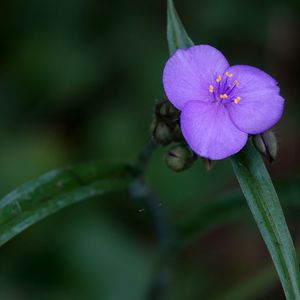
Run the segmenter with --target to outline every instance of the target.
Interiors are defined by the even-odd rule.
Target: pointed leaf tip
[[[186,48],[193,46],[194,44],[188,35],[178,15],[173,2],[172,0],[168,0],[168,8],[167,29],[167,35],[168,43],[170,54],[173,54],[177,49]]]

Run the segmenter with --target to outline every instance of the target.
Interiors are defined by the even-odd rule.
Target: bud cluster
[[[197,158],[197,156],[191,149],[184,145],[179,144],[170,149],[168,153],[165,158],[165,161],[168,167],[172,170],[173,170],[177,172],[182,171],[188,169],[192,166],[194,162]]]
[[[164,146],[168,145],[173,142],[179,142],[183,139],[180,128],[179,123],[179,111],[168,101],[162,101],[157,104],[155,108],[155,117],[151,126],[152,135],[156,143]]]
[[[197,155],[189,148],[184,139],[181,131],[180,124],[180,113],[169,101],[165,100],[156,104],[155,111],[155,116],[151,126],[152,137],[157,144],[164,146],[170,145],[172,142],[177,144],[171,148],[165,157],[165,161],[168,167],[172,170],[178,172],[185,170],[191,167],[194,162],[197,158]]]

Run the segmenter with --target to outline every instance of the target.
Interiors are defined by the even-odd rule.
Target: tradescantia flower
[[[221,52],[209,45],[198,45],[184,50],[180,49],[167,61],[163,75],[163,83],[166,95],[174,106],[181,111],[180,121],[182,132],[186,141],[194,152],[200,156],[215,160],[223,159],[236,153],[242,149],[247,142],[248,134],[259,134],[273,127],[281,117],[284,109],[284,100],[279,94],[279,88],[276,81],[266,73],[254,67],[243,65],[230,66],[228,62]]]

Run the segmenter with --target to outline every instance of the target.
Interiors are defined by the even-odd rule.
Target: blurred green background
[[[161,77],[164,64],[168,57],[166,37],[166,1],[50,0],[2,1],[0,8],[0,142],[0,191],[1,197],[19,185],[38,176],[47,171],[64,165],[100,159],[117,158],[133,162],[148,140],[155,99],[163,97]],[[0,300],[103,300],[127,300],[151,299],[150,290],[158,274],[156,264],[157,247],[150,212],[140,203],[129,198],[127,194],[122,192],[72,206],[37,224],[5,245],[0,250]],[[292,193],[282,193],[284,198],[300,196],[299,170],[300,134],[300,66],[299,62],[300,38],[300,2],[290,0],[256,1],[221,0],[199,1],[177,1],[176,5],[187,30],[195,42],[212,45],[221,50],[232,64],[250,64],[264,69],[278,80],[286,103],[285,115],[276,130],[280,146],[279,158],[269,171],[279,189],[292,185]],[[217,299],[250,278],[258,278],[256,274],[269,265],[271,261],[254,223],[248,213],[242,213],[239,217],[214,227],[202,234],[173,261],[171,274],[167,274],[169,284],[165,288],[165,299],[172,300]],[[162,160],[166,149],[160,149],[154,156],[147,172],[147,180],[157,195],[172,225],[203,203],[212,201],[224,193],[238,188],[228,160],[217,163],[211,172],[206,172],[200,159],[190,171],[178,174],[169,171]],[[279,283],[269,284],[265,277],[257,283],[267,287],[250,299],[284,299]],[[288,221],[296,244],[300,243],[298,214],[287,211]],[[245,299],[242,292],[227,299]]]

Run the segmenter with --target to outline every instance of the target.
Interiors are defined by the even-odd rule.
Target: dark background
[[[15,0],[0,2],[0,190],[1,197],[19,185],[38,176],[47,171],[67,164],[111,158],[133,161],[148,140],[155,99],[163,96],[161,77],[164,64],[168,57],[166,37],[166,1],[82,0]],[[119,193],[72,206],[42,221],[8,243],[0,249],[0,300],[7,300],[99,300],[132,300],[147,299],[156,273],[156,246],[153,227],[148,211],[143,209],[143,204],[132,201],[126,193]],[[250,64],[265,70],[278,80],[286,103],[285,115],[275,130],[279,141],[279,158],[269,169],[278,189],[293,184],[293,194],[285,192],[284,197],[298,197],[299,172],[300,92],[299,52],[300,48],[300,2],[295,0],[259,1],[220,0],[200,1],[177,1],[176,6],[188,32],[196,43],[209,44],[221,50],[232,64]],[[271,281],[268,275],[260,277],[256,275],[270,265],[271,261],[254,223],[248,213],[243,213],[238,220],[228,221],[205,232],[173,262],[173,274],[166,288],[166,300],[221,299],[229,291],[233,292],[243,282],[251,278],[258,278],[256,284],[265,288],[256,294],[257,287],[250,288],[254,293],[253,297],[243,298],[243,292],[227,299],[284,299],[279,283]],[[161,149],[154,156],[147,173],[148,182],[159,197],[163,208],[173,224],[205,201],[209,201],[237,187],[229,161],[218,162],[212,170],[207,173],[200,159],[188,172],[173,174],[164,164],[163,157],[166,150]],[[298,214],[286,211],[295,242],[299,244]]]

